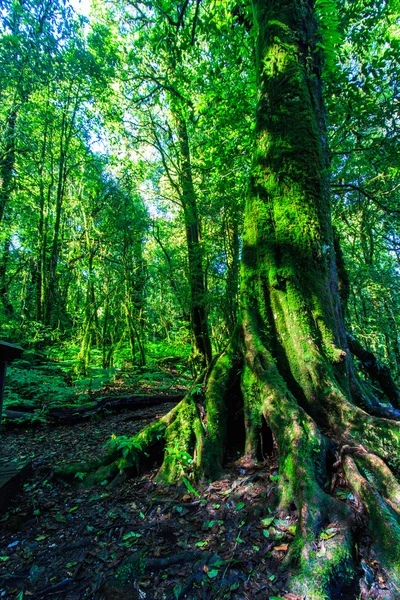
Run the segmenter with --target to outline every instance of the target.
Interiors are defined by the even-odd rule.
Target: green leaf
[[[189,492],[194,494],[197,498],[198,497],[200,496],[197,491],[196,491],[186,477],[182,477],[182,480],[186,487]]]
[[[339,531],[339,529],[335,527],[331,527],[333,528],[329,528],[321,532],[320,538],[323,540],[328,540],[337,535]]]
[[[265,527],[269,527],[273,522],[275,520],[275,516],[271,516],[273,517],[267,517],[261,520],[261,524]]]
[[[179,582],[173,589],[173,593],[176,600],[179,600],[180,595],[182,592],[183,588],[181,584]]]
[[[142,534],[137,533],[133,532],[128,532],[130,533],[125,534],[122,539],[125,541],[126,540],[133,538],[137,538],[142,537]]]
[[[268,529],[263,529],[263,534],[266,538],[270,538],[270,533]]]
[[[236,511],[240,511],[241,510],[245,507],[245,503],[241,502],[237,504],[235,508]]]
[[[200,542],[196,542],[195,546],[198,547],[202,547],[207,546],[209,542],[207,541],[198,541]]]
[[[207,572],[207,576],[212,579],[213,578],[214,578],[218,575],[219,571],[215,569],[211,570]]]

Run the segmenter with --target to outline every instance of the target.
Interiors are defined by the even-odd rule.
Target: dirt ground
[[[279,515],[273,512],[277,465],[273,456],[257,467],[239,460],[228,465],[223,479],[201,486],[191,494],[185,486],[165,487],[155,482],[156,469],[124,482],[111,490],[106,484],[88,488],[78,482],[69,484],[54,480],[53,474],[57,466],[65,462],[72,463],[99,456],[106,451],[104,445],[112,434],[131,435],[157,416],[169,410],[170,404],[148,409],[139,416],[126,410],[81,424],[57,426],[43,425],[33,428],[2,431],[3,456],[33,460],[33,474],[17,497],[12,500],[7,513],[0,516],[0,598],[113,599],[119,598],[148,599],[250,599],[258,600],[283,598],[293,600],[297,598],[286,592],[286,577],[280,566],[294,535],[297,516],[296,511]],[[361,598],[379,598],[385,582],[379,580],[379,568],[364,559]],[[323,550],[323,539],[318,550]]]

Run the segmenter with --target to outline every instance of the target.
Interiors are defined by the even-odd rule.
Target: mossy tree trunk
[[[209,336],[206,306],[206,293],[202,246],[200,236],[200,221],[198,211],[196,194],[193,180],[187,126],[183,110],[178,101],[174,98],[171,104],[176,126],[179,146],[180,168],[179,174],[181,193],[180,199],[183,211],[188,253],[188,276],[190,291],[190,320],[193,343],[192,354],[193,361],[203,367],[210,363],[212,356],[211,340]]]
[[[175,482],[188,468],[197,477],[217,478],[232,437],[229,427],[233,401],[242,396],[245,434],[243,452],[250,458],[259,458],[262,428],[268,424],[278,452],[280,509],[284,510],[294,503],[299,514],[296,533],[285,562],[291,565],[288,586],[292,592],[311,600],[337,597],[337,589],[348,590],[356,576],[353,508],[332,493],[338,472],[369,518],[369,534],[389,580],[388,598],[400,597],[400,486],[397,479],[399,472],[400,410],[378,402],[369,388],[357,378],[349,349],[340,304],[327,179],[324,121],[312,0],[252,0],[258,36],[257,57],[259,96],[256,119],[256,141],[250,188],[246,205],[241,276],[241,304],[239,324],[227,348],[204,377],[204,401],[201,407],[195,390],[167,415],[134,437],[131,455],[117,463],[121,467],[140,462],[151,446],[165,440],[164,458],[159,477]],[[325,554],[315,551],[323,529],[333,522],[339,533],[325,542]]]

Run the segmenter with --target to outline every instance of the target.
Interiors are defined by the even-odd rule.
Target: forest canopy
[[[253,18],[250,4],[225,2],[168,6],[142,2],[93,4],[90,20],[76,12],[80,8],[53,2],[3,2],[1,52],[1,266],[1,330],[3,338],[35,347],[60,347],[83,373],[91,367],[144,363],[154,343],[166,344],[165,353],[190,355],[193,339],[190,324],[193,301],[207,317],[208,333],[216,352],[221,351],[235,324],[244,204],[252,156],[256,91]],[[398,337],[397,145],[398,71],[399,34],[395,3],[339,3],[322,1],[317,3],[319,45],[326,56],[323,77],[329,141],[329,176],[332,193],[332,213],[348,276],[348,320],[355,335],[397,373],[400,356]],[[179,132],[176,123],[176,111],[184,114],[190,164],[190,182],[182,182]],[[194,252],[188,252],[187,230],[191,202],[195,202]],[[200,289],[192,292],[191,269],[200,269]],[[159,44],[170,36],[168,45]]]
[[[333,584],[348,591],[357,577],[357,527],[354,506],[335,493],[336,482],[340,480],[364,508],[373,545],[385,570],[391,598],[400,593],[400,458],[400,398],[397,386],[400,373],[399,194],[400,15],[398,1],[314,0],[127,0],[123,2],[93,0],[88,18],[79,13],[79,5],[49,0],[4,0],[1,7],[0,72],[0,337],[26,348],[25,362],[14,366],[8,404],[29,401],[20,394],[31,364],[53,364],[57,402],[87,402],[88,395],[117,380],[124,373],[150,381],[157,367],[175,364],[190,390],[183,400],[128,441],[115,439],[105,460],[81,468],[80,475],[108,481],[142,468],[155,448],[162,447],[158,478],[170,483],[217,479],[232,448],[257,465],[267,444],[279,461],[278,510],[297,510],[296,532],[285,563],[293,566],[287,589],[308,598],[334,598]],[[315,553],[315,541],[333,522],[336,534],[327,539],[328,554]],[[35,402],[46,395],[36,381]]]

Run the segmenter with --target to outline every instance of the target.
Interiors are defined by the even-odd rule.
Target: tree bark
[[[189,144],[186,122],[178,108],[173,111],[176,122],[181,161],[180,168],[181,199],[183,210],[188,252],[188,274],[191,296],[190,315],[195,351],[194,358],[199,360],[203,367],[211,362],[212,356],[211,343],[208,330],[207,315],[205,305],[205,298],[206,294],[203,264],[203,254],[200,239],[199,220],[196,196],[192,175]]]

